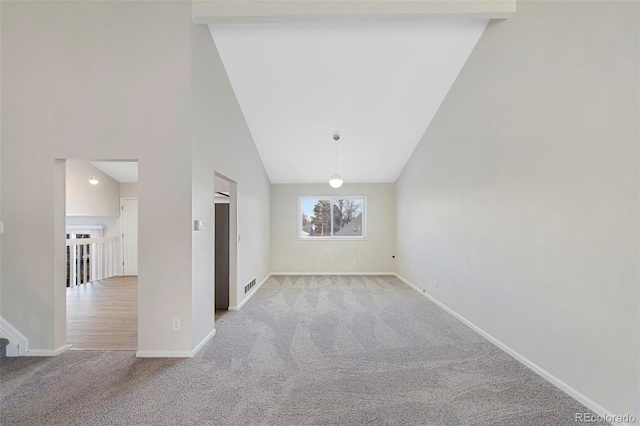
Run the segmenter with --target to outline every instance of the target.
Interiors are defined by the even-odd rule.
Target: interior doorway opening
[[[219,318],[230,310],[234,310],[237,305],[237,255],[237,184],[232,180],[216,172],[214,186],[214,295],[215,319]]]
[[[64,163],[64,191],[58,195],[64,205],[66,278],[64,283],[66,287],[65,308],[66,340],[71,349],[100,350],[136,350],[138,346],[138,302],[137,239],[138,164],[136,160],[102,161],[67,159]]]

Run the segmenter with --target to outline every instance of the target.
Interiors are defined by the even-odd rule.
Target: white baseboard
[[[158,351],[138,350],[136,353],[136,357],[141,358],[190,358],[194,356],[216,333],[216,329],[213,329],[209,334],[202,339],[200,343],[194,347],[191,351]]]
[[[141,358],[189,358],[193,356],[193,351],[158,351],[138,350],[136,353],[136,357]]]
[[[309,276],[329,276],[336,275],[347,276],[351,275],[356,276],[385,275],[397,276],[394,272],[360,272],[354,271],[356,272],[272,272],[271,276],[281,275],[288,276],[294,275]]]
[[[192,356],[196,356],[194,355],[210,340],[214,337],[216,333],[216,329],[214,328],[208,335],[204,337],[201,341],[192,351]]]
[[[496,346],[536,373],[571,397],[584,405],[595,413],[605,418],[615,418],[614,414],[558,378],[494,337],[477,326],[435,298],[413,284],[398,274],[394,273],[396,277],[421,295],[425,297],[442,309],[469,327]],[[631,425],[627,423],[617,423],[613,422],[612,424],[622,426]]]
[[[69,349],[73,345],[66,344],[54,350],[42,349],[29,349],[25,356],[43,357],[47,357],[56,356],[61,354]]]
[[[10,341],[6,348],[6,353],[7,357],[24,356],[28,353],[28,339],[14,327],[4,318],[0,317],[0,336]]]
[[[228,310],[231,311],[236,311],[240,309],[257,291],[273,274],[268,274],[262,281],[246,294],[244,299],[236,306],[229,306]]]

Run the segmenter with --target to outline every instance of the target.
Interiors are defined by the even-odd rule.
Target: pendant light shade
[[[96,185],[100,182],[94,177],[96,176],[91,176],[93,177],[89,180],[90,184],[95,185]]]
[[[338,188],[342,186],[343,182],[343,180],[338,174],[334,174],[329,181],[330,186],[334,188]]]

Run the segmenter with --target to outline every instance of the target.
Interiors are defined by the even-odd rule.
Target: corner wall
[[[269,218],[270,182],[244,118],[207,25],[192,24],[192,50],[193,141],[192,164],[193,187],[192,192],[193,219],[204,220],[205,230],[193,232],[193,292],[192,296],[193,312],[193,345],[197,344],[212,332],[215,311],[214,298],[214,172],[220,173],[237,183],[237,233],[241,238],[237,245],[237,264],[230,267],[237,267],[237,304],[245,298],[243,286],[255,277],[258,283],[269,275],[270,247]],[[229,238],[237,238],[236,234]]]
[[[171,2],[19,2],[3,1],[1,30],[2,80],[2,211],[5,229],[2,239],[1,313],[3,317],[29,338],[29,348],[52,352],[66,345],[65,320],[64,275],[56,271],[64,266],[64,209],[64,174],[56,159],[81,158],[138,159],[140,175],[139,194],[139,350],[179,352],[191,350],[191,62],[190,3],[181,1]],[[172,318],[182,318],[182,332],[171,331]]]
[[[327,182],[323,184],[275,184],[271,186],[271,249],[272,253],[271,270],[275,273],[378,273],[395,272],[395,261],[392,257],[395,253],[395,184],[352,184],[346,183],[338,189],[331,188]],[[298,215],[299,211],[298,200],[300,196],[334,196],[337,195],[367,196],[367,238],[363,240],[302,240],[298,238]],[[353,264],[353,258],[357,263]]]
[[[397,182],[397,233],[398,273],[483,330],[611,413],[640,415],[639,366],[639,135],[639,4],[631,2],[520,2],[515,18],[490,23]]]
[[[120,183],[119,190],[119,197],[122,198],[138,198],[138,184],[139,183],[136,182],[132,183]]]

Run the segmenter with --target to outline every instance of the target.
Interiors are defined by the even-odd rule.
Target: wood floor
[[[73,345],[71,349],[104,350],[136,350],[138,342],[137,323],[138,295],[137,277],[113,277],[106,279],[67,288],[67,342]]]

